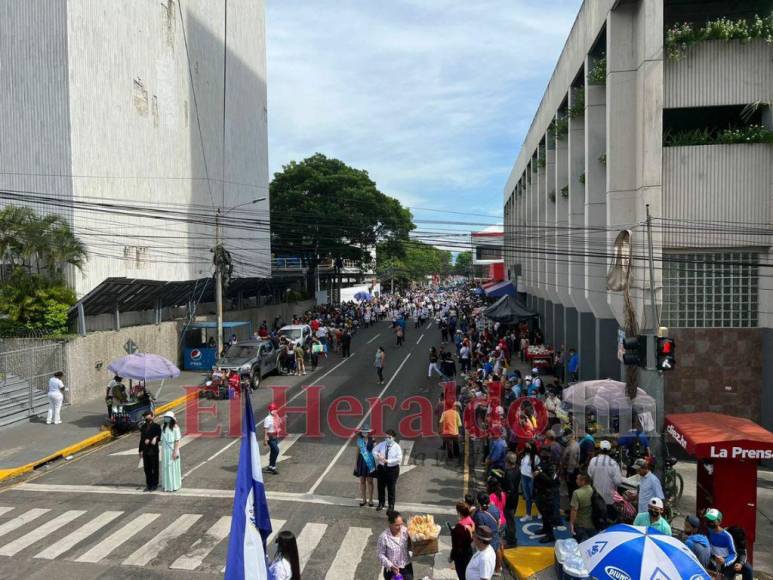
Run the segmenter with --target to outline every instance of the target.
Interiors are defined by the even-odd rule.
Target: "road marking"
[[[427,329],[431,328],[432,324],[432,322],[431,322],[427,325],[426,329],[429,330]]]
[[[271,518],[272,531],[267,540],[267,547],[272,543],[276,536],[286,523],[286,520],[281,519],[277,519]]]
[[[123,511],[106,511],[95,518],[61,540],[48,547],[34,556],[34,558],[47,559],[54,559],[71,549],[76,545],[124,513]]]
[[[203,561],[220,542],[229,535],[231,523],[231,516],[223,516],[210,528],[205,532],[203,537],[194,542],[186,553],[178,558],[170,565],[170,569],[175,569],[192,571],[199,567]]]
[[[158,556],[163,549],[172,541],[187,532],[202,516],[199,514],[183,514],[174,521],[162,531],[158,533],[153,542],[148,542],[138,549],[122,562],[122,565],[145,566]]]
[[[207,463],[213,460],[223,453],[235,444],[240,442],[241,438],[239,437],[234,439],[227,444],[208,458],[193,467],[182,475],[182,480],[186,478],[192,473]]]
[[[288,434],[287,437],[280,441],[280,452],[277,458],[277,463],[290,459],[292,456],[285,455],[286,453],[293,444],[297,442],[302,435],[303,434]],[[267,467],[269,462],[269,452],[264,455],[261,455],[261,464],[262,468]]]
[[[22,550],[39,541],[87,512],[80,510],[70,510],[48,521],[26,534],[0,548],[0,556],[13,556]]]
[[[9,507],[0,507],[0,516],[1,516],[8,512],[13,510],[15,508]]]
[[[315,378],[314,380],[316,384],[336,370],[339,367],[351,359],[357,353],[352,352],[349,357],[342,359],[339,363],[335,365],[325,373],[319,377]],[[307,393],[303,388],[303,386],[311,386],[311,384],[307,384],[305,385],[301,385],[300,391],[287,400],[283,406],[278,409],[278,412],[282,410],[286,407],[292,402],[299,397]]]
[[[347,531],[344,538],[326,575],[324,580],[354,580],[357,567],[362,558],[362,556],[372,532],[370,528],[350,527]]]
[[[38,508],[33,508],[17,517],[8,521],[0,526],[0,537],[15,530],[20,527],[34,520],[50,511],[50,509]]]
[[[373,342],[373,341],[380,336],[380,333],[377,333],[376,335],[369,340],[368,339],[367,344],[369,344]]]
[[[172,494],[157,492],[143,492],[142,488],[130,486],[45,484],[23,483],[14,488],[17,491],[23,491],[50,494],[55,493],[65,493],[119,495],[134,495],[143,496],[162,495],[168,501],[173,501],[177,498],[196,498],[220,500],[225,499],[234,499],[234,489],[182,488]],[[268,500],[354,508],[361,510],[358,499],[352,498],[302,493],[296,493],[269,491],[265,493]],[[400,508],[406,512],[429,513],[439,515],[456,515],[454,506],[426,503],[410,503],[400,502]]]
[[[421,335],[418,339],[416,343],[418,345],[420,343],[424,336],[424,334],[421,334]]]
[[[415,442],[412,440],[402,440],[399,444],[403,452],[403,456],[400,469],[400,474],[402,475],[409,472],[413,470],[416,466],[411,464],[410,463],[411,456]]]
[[[313,494],[326,476],[332,469],[336,462],[345,451],[351,441],[360,428],[370,416],[374,408],[372,405],[355,428],[353,432],[347,439],[323,472],[309,490],[307,494]],[[400,371],[410,357],[412,353],[408,353],[402,362],[398,367],[395,372],[377,397],[378,400],[383,400],[383,395],[389,388],[394,380],[398,375]]]
[[[303,572],[313,552],[322,538],[328,526],[326,524],[312,523],[307,523],[303,528],[297,538],[297,542],[299,555],[300,571]]]
[[[110,456],[138,456],[139,452],[137,448],[131,449],[110,454]],[[200,436],[199,434],[192,434],[183,436],[180,442],[180,447],[183,447]]]
[[[96,563],[108,556],[115,550],[159,517],[159,513],[143,513],[115,532],[94,546],[75,560],[76,562],[89,563]]]

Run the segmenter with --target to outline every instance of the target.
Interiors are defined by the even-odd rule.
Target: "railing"
[[[300,257],[282,257],[280,258],[273,258],[271,264],[272,268],[279,269],[302,269],[303,267],[302,261]]]
[[[20,403],[26,398],[27,413],[34,413],[34,398],[36,392],[46,392],[48,381],[55,372],[64,370],[63,343],[53,343],[36,345],[30,340],[30,347],[0,352],[0,387],[6,386],[9,375],[17,378],[28,386],[24,395],[18,394],[9,394],[2,400],[12,400]],[[25,339],[18,342],[27,342]]]

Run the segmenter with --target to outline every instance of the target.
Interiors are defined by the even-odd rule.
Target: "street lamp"
[[[223,285],[222,281],[223,275],[224,257],[222,239],[222,232],[221,217],[223,217],[232,211],[245,206],[255,204],[268,198],[262,197],[234,206],[223,211],[219,206],[216,210],[216,223],[214,255],[215,271],[216,295],[217,335],[217,356],[219,357],[222,353],[224,348],[223,337]]]

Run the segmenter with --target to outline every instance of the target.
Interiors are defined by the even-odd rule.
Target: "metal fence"
[[[7,339],[0,342],[0,403],[6,400],[12,400],[20,403],[24,401],[30,414],[34,413],[36,394],[47,392],[47,382],[56,371],[64,371],[64,346],[62,342],[43,341],[32,339]],[[15,377],[26,384],[26,390],[19,389],[16,381],[11,380]]]

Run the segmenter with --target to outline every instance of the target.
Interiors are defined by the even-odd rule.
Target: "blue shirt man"
[[[646,460],[640,459],[633,463],[641,478],[639,485],[638,506],[638,513],[646,512],[650,503],[653,498],[658,498],[665,501],[665,496],[660,482],[656,475],[651,472],[649,464]]]
[[[570,375],[576,375],[578,372],[580,361],[579,355],[574,349],[570,349],[570,355],[569,360],[567,364],[567,370]]]
[[[504,469],[505,465],[505,459],[507,452],[507,445],[504,439],[502,438],[501,433],[496,433],[497,438],[492,441],[488,458],[488,465],[490,469],[498,468],[499,469]]]

